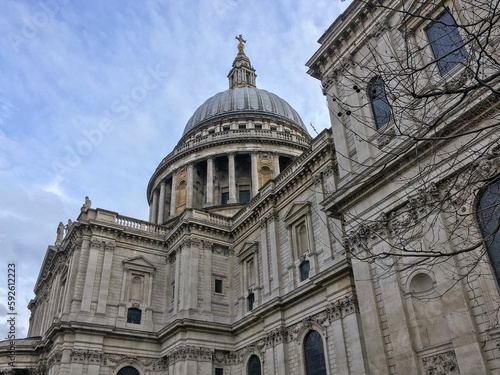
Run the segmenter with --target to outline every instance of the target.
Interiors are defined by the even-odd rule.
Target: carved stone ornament
[[[385,213],[381,213],[378,218],[371,221],[367,221],[348,233],[343,239],[343,243],[346,251],[361,251],[370,247],[370,241],[374,241],[392,236],[397,236],[418,227],[419,223],[433,208],[440,195],[438,188],[435,183],[431,183],[419,190],[413,195],[409,196],[407,202],[395,210]]]
[[[389,127],[387,130],[382,133],[380,133],[378,138],[377,141],[379,147],[382,147],[390,143],[396,136],[396,132],[394,127]]]
[[[101,239],[93,238],[92,238],[90,242],[91,242],[91,247],[96,248],[100,248],[103,242]]]
[[[451,351],[443,353],[438,354],[428,357],[422,359],[425,372],[426,375],[459,375],[460,373],[455,353],[454,351]]]
[[[232,247],[225,247],[218,245],[214,245],[212,248],[212,252],[215,254],[226,256],[226,257],[234,254],[234,249],[233,251]]]

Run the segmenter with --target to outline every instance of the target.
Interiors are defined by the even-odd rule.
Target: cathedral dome
[[[296,111],[284,100],[278,96],[265,90],[259,89],[255,87],[246,86],[244,87],[234,87],[219,93],[208,99],[197,109],[189,120],[184,130],[184,135],[196,128],[214,120],[229,116],[241,115],[248,116],[268,116],[277,117],[291,123],[305,131],[307,130],[302,120]]]

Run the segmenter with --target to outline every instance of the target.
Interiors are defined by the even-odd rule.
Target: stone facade
[[[388,47],[400,53],[392,43],[401,43],[401,13],[354,2],[320,39],[321,46],[308,63],[310,75],[320,79],[332,114],[332,127],[311,140],[298,114],[282,99],[256,87],[255,71],[244,51],[243,38],[239,36],[238,54],[229,75],[229,90],[212,97],[195,112],[177,146],[159,165],[148,184],[149,222],[95,208],[87,198],[76,221],[58,227],[56,243],[48,248],[35,288],[36,298],[30,302],[31,317],[29,338],[16,341],[16,366],[33,374],[92,374],[115,375],[138,374],[251,374],[500,374],[499,290],[489,262],[475,215],[476,198],[487,181],[494,181],[500,172],[497,128],[491,127],[469,142],[463,153],[457,153],[465,138],[443,136],[412,144],[412,138],[401,135],[393,96],[391,117],[374,119],[385,108],[383,103],[370,111],[370,100],[363,96],[360,82],[371,82],[375,69],[380,76],[392,63],[377,63]],[[481,91],[464,110],[449,114],[449,121],[438,124],[440,135],[487,125],[498,111],[495,93]],[[9,342],[0,343],[0,371],[8,372]],[[431,17],[445,8],[424,7],[413,12]],[[471,121],[470,110],[480,111],[482,122]],[[471,158],[471,150],[484,150],[479,157]],[[448,108],[438,105],[433,116]],[[415,33],[428,26],[418,23]]]

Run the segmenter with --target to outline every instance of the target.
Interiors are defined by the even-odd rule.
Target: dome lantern
[[[232,64],[232,68],[228,74],[229,84],[229,89],[244,87],[256,87],[256,78],[255,69],[252,67],[249,59],[246,55],[244,51],[246,41],[241,34],[235,37],[239,42],[238,47],[238,53]]]

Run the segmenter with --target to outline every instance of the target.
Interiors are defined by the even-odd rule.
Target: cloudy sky
[[[348,4],[339,0],[284,0],[280,1],[206,0],[96,1],[43,0],[37,1],[5,0],[0,5],[0,221],[0,288],[0,341],[7,334],[6,307],[7,263],[16,263],[18,320],[17,337],[24,337],[27,333],[29,313],[26,307],[33,294],[33,289],[47,246],[54,243],[58,223],[76,219],[85,196],[89,196],[93,207],[101,207],[124,215],[147,220],[146,184],[157,165],[175,146],[189,117],[206,99],[228,88],[227,75],[237,51],[235,36],[242,33],[247,42],[245,50],[257,72],[257,86],[281,96],[297,110],[306,124],[312,123],[319,133],[329,122],[325,101],[321,93],[319,82],[306,74],[305,63],[319,47],[316,41]]]

